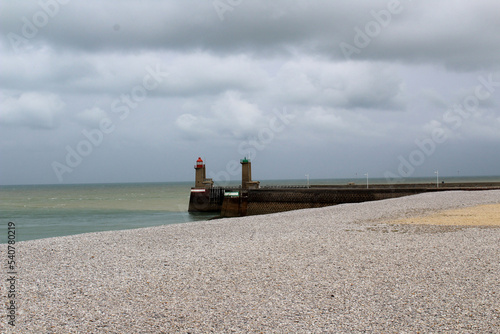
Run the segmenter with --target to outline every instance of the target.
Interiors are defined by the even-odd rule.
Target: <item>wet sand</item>
[[[429,215],[410,217],[393,221],[388,223],[395,224],[423,224],[440,225],[463,226],[500,226],[500,204],[490,204],[488,205],[483,205],[465,208],[450,210],[446,210]]]

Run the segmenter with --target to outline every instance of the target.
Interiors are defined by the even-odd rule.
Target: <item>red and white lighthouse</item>
[[[212,179],[207,179],[206,176],[206,170],[204,161],[203,161],[200,156],[196,161],[195,166],[194,164],[195,172],[195,188],[201,188],[205,189],[210,188],[212,187],[213,183]]]

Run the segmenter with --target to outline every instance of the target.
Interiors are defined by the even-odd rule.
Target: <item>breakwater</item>
[[[500,182],[486,182],[484,183],[461,183],[439,184],[439,188],[436,184],[380,184],[372,185],[368,188],[364,185],[314,185],[307,187],[269,187],[252,189],[230,188],[192,189],[189,206],[189,212],[213,212],[223,217],[237,217],[241,216],[266,214],[300,209],[321,207],[347,203],[355,203],[394,198],[428,192],[459,190],[465,190],[470,191],[479,190],[500,189]]]

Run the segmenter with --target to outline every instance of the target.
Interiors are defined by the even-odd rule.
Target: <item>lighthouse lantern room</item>
[[[204,163],[202,159],[201,158],[200,156],[197,160],[195,165],[195,169],[202,168],[204,168]]]

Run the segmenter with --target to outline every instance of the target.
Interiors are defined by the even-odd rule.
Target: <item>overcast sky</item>
[[[0,146],[0,184],[25,184],[189,181],[194,179],[194,164],[199,155],[206,161],[208,177],[240,179],[239,158],[251,157],[254,179],[280,179],[329,178],[381,177],[394,181],[415,177],[453,176],[500,175],[500,1],[490,0],[313,1],[307,0],[189,0],[177,1],[77,0],[1,1],[0,16],[1,37]]]

